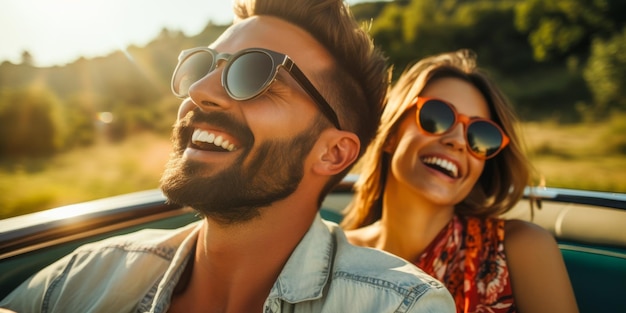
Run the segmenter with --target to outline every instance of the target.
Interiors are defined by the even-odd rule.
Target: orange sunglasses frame
[[[494,157],[510,143],[510,139],[501,128],[501,127],[491,120],[477,117],[472,117],[459,113],[451,103],[437,98],[425,97],[416,97],[415,104],[417,108],[415,118],[416,116],[416,122],[420,131],[426,135],[435,136],[440,136],[445,134],[452,130],[458,123],[462,123],[464,127],[464,134],[467,138],[467,130],[469,125],[477,121],[487,122],[495,127],[502,135],[502,141],[499,147],[495,152],[488,156],[484,156],[477,153],[471,147],[469,142],[466,138],[466,144],[470,153],[480,159],[489,159]],[[448,129],[441,133],[432,133],[425,130],[421,125],[419,115],[424,104],[432,100],[434,100],[446,104],[451,109],[454,114],[454,122]]]

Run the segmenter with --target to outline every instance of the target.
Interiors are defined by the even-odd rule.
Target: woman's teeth
[[[422,159],[422,162],[431,167],[440,169],[446,174],[454,178],[458,178],[458,168],[456,164],[447,160],[437,157],[432,156],[430,157],[426,157]]]

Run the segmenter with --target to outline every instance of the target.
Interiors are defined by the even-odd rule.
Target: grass
[[[550,123],[528,123],[521,126],[529,158],[546,186],[567,188],[626,193],[626,139],[626,116],[615,116],[609,121],[601,123],[593,123],[570,125],[561,125]]]
[[[169,139],[150,134],[141,134],[117,144],[103,143],[91,147],[78,149],[49,159],[27,160],[5,164],[0,168],[0,192],[3,196],[0,200],[0,218],[4,218],[68,204],[158,187],[159,179],[170,152],[170,144]]]
[[[0,219],[73,203],[158,187],[158,182],[170,152],[170,143],[167,137],[150,134],[140,134],[116,144],[102,143],[91,147],[78,149],[47,159],[33,159],[0,163]],[[547,186],[556,187],[626,193],[626,114],[604,123],[593,124],[561,125],[550,123],[527,123],[520,126],[530,159]]]

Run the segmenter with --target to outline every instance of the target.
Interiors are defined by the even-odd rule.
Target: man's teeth
[[[193,133],[192,138],[192,142],[201,142],[215,145],[216,146],[232,152],[236,149],[234,145],[227,140],[226,140],[221,136],[216,136],[215,134],[207,132],[208,131],[196,129]]]
[[[458,177],[458,167],[454,163],[447,160],[436,157],[428,157],[423,159],[423,162],[427,164],[435,165],[443,169],[447,170],[450,174],[454,178]]]

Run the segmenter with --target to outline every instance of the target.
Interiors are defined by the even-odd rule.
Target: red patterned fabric
[[[416,263],[416,265],[432,276],[443,282],[454,297],[457,307],[457,312],[469,313],[478,312],[491,312],[495,313],[516,312],[504,250],[504,220],[494,218],[484,219],[455,216],[450,222],[436,237],[425,250]]]

